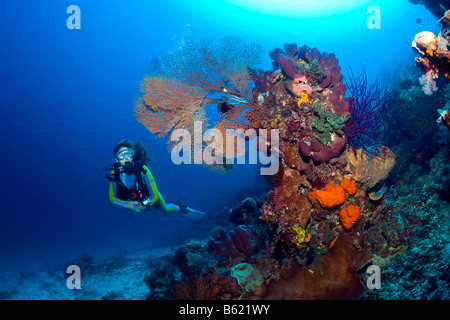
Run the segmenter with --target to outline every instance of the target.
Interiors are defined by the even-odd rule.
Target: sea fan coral
[[[261,108],[259,104],[253,100],[252,90],[254,85],[249,68],[255,68],[261,63],[263,50],[261,46],[256,44],[246,44],[240,37],[225,37],[220,44],[213,44],[208,41],[188,41],[179,49],[165,54],[161,58],[153,60],[153,70],[151,74],[145,75],[140,88],[142,95],[135,99],[134,115],[148,130],[160,137],[170,134],[176,129],[181,128],[188,129],[193,137],[194,133],[194,121],[202,121],[201,131],[205,131],[208,127],[204,109],[207,105],[215,103],[220,104],[227,103],[227,111],[222,114],[221,120],[216,126],[221,132],[227,129],[243,129],[247,127],[253,122],[258,122],[259,118],[258,112]],[[169,150],[173,149],[174,143],[169,141]],[[222,94],[219,99],[213,94]]]
[[[177,299],[186,300],[216,300],[218,295],[221,294],[222,290],[227,286],[230,280],[226,279],[213,268],[211,268],[204,273],[201,277],[196,277],[191,273],[188,274],[183,281],[179,282],[173,287],[171,291],[173,296]]]

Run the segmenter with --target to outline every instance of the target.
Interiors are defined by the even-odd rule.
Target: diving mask
[[[124,157],[128,157],[130,160],[135,154],[135,153],[134,149],[130,148],[129,148],[118,151],[115,155],[115,158],[119,160],[122,160],[126,158]]]

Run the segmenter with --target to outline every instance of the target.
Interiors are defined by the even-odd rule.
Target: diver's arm
[[[151,202],[153,203],[159,201],[160,204],[164,211],[168,214],[169,214],[175,211],[179,211],[180,210],[179,206],[174,205],[170,204],[166,204],[166,203],[160,192],[159,192],[157,188],[156,183],[150,171],[146,165],[142,166],[147,174],[143,176],[147,178],[146,181],[147,183],[147,179],[154,195],[154,197]]]
[[[117,199],[116,193],[117,195],[117,188],[116,183],[114,183],[111,181],[110,180],[109,187],[109,199],[112,204],[123,207],[128,209],[132,209],[135,207],[128,201],[122,200],[118,198]],[[114,176],[114,170],[112,170],[110,174],[112,175],[110,176]]]
[[[117,189],[114,183],[110,181],[109,186],[109,199],[112,204],[124,207],[127,207],[128,205],[128,201],[126,201],[119,199],[115,196],[116,192],[116,188]]]

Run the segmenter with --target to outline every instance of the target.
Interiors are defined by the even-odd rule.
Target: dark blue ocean
[[[280,2],[279,9],[262,12],[257,8],[239,5],[239,1],[213,0],[118,1],[90,0],[58,1],[54,0],[26,1],[0,1],[0,47],[1,151],[0,160],[1,176],[0,265],[2,269],[19,268],[45,263],[64,263],[76,259],[85,252],[97,260],[124,251],[170,245],[191,225],[197,223],[178,214],[166,216],[158,211],[136,213],[112,205],[108,198],[108,181],[102,168],[114,163],[113,148],[122,139],[141,140],[153,159],[148,165],[166,202],[180,201],[209,215],[225,214],[224,208],[234,206],[248,196],[257,197],[270,189],[264,177],[259,176],[259,165],[236,165],[228,174],[220,175],[201,166],[173,164],[166,146],[167,138],[158,139],[133,117],[133,100],[139,93],[139,85],[144,74],[150,70],[150,59],[182,46],[184,41],[206,38],[218,41],[226,35],[236,35],[248,42],[256,42],[264,45],[265,55],[262,69],[272,69],[269,50],[293,42],[336,54],[344,75],[349,67],[358,73],[363,65],[371,82],[378,76],[381,87],[390,86],[405,64],[411,64],[416,55],[411,48],[414,35],[423,30],[435,31],[439,29],[436,19],[422,6],[414,5],[406,0],[358,1],[347,9],[310,9],[310,1]],[[70,15],[66,10],[71,4],[81,8],[81,29],[68,29],[66,23]],[[374,4],[381,8],[381,29],[369,29],[367,7]],[[305,15],[285,16],[290,12],[298,10],[298,6],[304,6]],[[217,112],[214,107],[207,109],[209,118],[217,118]],[[189,239],[189,234],[183,234],[182,240]]]

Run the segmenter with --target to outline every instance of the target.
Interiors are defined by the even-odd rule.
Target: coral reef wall
[[[407,229],[401,229],[385,204],[385,196],[390,192],[382,185],[397,161],[392,151],[378,141],[367,140],[360,150],[351,146],[344,126],[352,120],[352,97],[348,97],[338,60],[333,53],[322,53],[316,48],[285,43],[284,48],[275,48],[269,54],[273,61],[273,70],[259,71],[249,68],[249,74],[253,82],[252,97],[245,105],[251,109],[251,121],[246,121],[246,129],[266,130],[268,136],[258,135],[256,145],[260,150],[279,157],[279,171],[267,178],[273,189],[261,199],[246,199],[238,207],[231,210],[229,216],[235,226],[230,230],[220,229],[215,231],[210,241],[203,246],[191,245],[178,251],[171,262],[181,271],[181,276],[165,287],[166,296],[184,299],[255,299],[357,299],[363,294],[364,288],[359,271],[376,255],[387,257],[402,250]],[[218,112],[226,114],[237,106],[224,105],[218,100]],[[270,145],[272,130],[276,130],[279,137],[278,146]],[[204,283],[215,283],[214,289]],[[360,92],[371,92],[366,88],[361,88]],[[356,84],[366,87],[365,81]],[[379,99],[385,104],[387,99]]]

